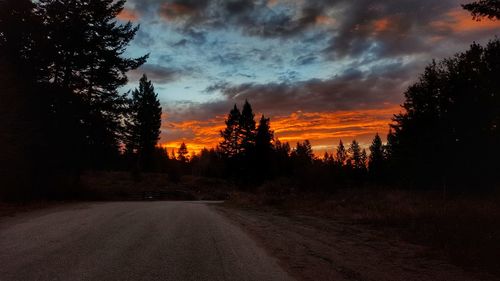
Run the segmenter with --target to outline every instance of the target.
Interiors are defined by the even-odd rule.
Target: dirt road
[[[114,202],[109,203],[84,203],[24,213],[11,218],[0,219],[0,280],[212,280],[294,280],[281,269],[276,260],[270,257],[243,231],[204,203],[186,202]]]

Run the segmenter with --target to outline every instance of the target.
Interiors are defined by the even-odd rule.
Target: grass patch
[[[332,219],[349,220],[356,223],[365,224],[386,230],[389,235],[398,235],[403,239],[417,244],[429,246],[429,254],[437,254],[446,256],[451,262],[469,270],[480,271],[485,271],[495,274],[500,274],[498,263],[500,259],[500,199],[499,195],[486,197],[460,196],[444,199],[440,193],[387,190],[353,189],[347,190],[340,190],[333,194],[310,194],[294,192],[283,188],[283,182],[266,185],[256,193],[233,193],[227,204],[228,206],[270,208],[278,211],[283,214],[295,214],[308,215]]]

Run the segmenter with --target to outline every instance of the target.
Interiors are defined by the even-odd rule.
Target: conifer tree
[[[150,165],[160,134],[162,108],[154,89],[152,82],[148,80],[145,73],[140,80],[139,84],[139,88],[134,90],[130,102],[130,110],[129,114],[126,138],[126,147],[129,153],[134,153],[138,154],[141,168],[151,169]]]
[[[355,140],[353,140],[348,150],[349,157],[348,161],[350,162],[350,166],[355,169],[361,169],[364,165],[362,162],[362,152],[358,142]]]
[[[139,27],[133,27],[130,22],[122,25],[117,22],[116,17],[123,9],[125,1],[103,0],[41,0],[36,2],[36,12],[43,20],[43,34],[47,39],[42,55],[46,61],[46,68],[42,69],[39,81],[49,84],[63,93],[53,97],[51,108],[60,124],[65,124],[72,119],[78,127],[69,124],[59,130],[67,132],[74,131],[74,135],[79,137],[83,150],[82,157],[87,156],[90,165],[94,166],[104,161],[105,155],[117,154],[124,130],[123,121],[127,103],[126,97],[118,92],[118,88],[127,83],[126,73],[142,65],[148,57],[127,58],[123,55],[129,42],[133,39]]]
[[[343,167],[346,163],[347,159],[347,152],[343,144],[342,140],[340,140],[336,150],[336,163],[339,167]]]
[[[234,107],[228,115],[227,119],[225,120],[226,128],[220,132],[221,136],[223,139],[219,145],[219,150],[221,154],[228,158],[232,158],[240,154],[241,150],[241,141],[240,137],[241,133],[241,128],[240,124],[241,120],[241,114],[238,108],[235,103]]]
[[[370,152],[370,154],[368,162],[368,166],[369,170],[372,175],[378,175],[382,170],[384,164],[385,158],[385,150],[382,141],[380,137],[377,132],[369,148]]]
[[[272,152],[273,148],[273,143],[274,135],[273,131],[270,130],[270,119],[265,117],[263,114],[258,125],[255,141],[257,155],[268,155]]]
[[[359,168],[363,170],[366,170],[367,161],[368,157],[367,154],[366,149],[362,149],[361,155],[360,158],[360,166]]]
[[[292,153],[292,157],[300,163],[303,164],[312,164],[312,163],[314,159],[314,154],[309,140],[305,140],[305,141],[301,143],[299,141],[296,146]]]
[[[390,162],[395,177],[423,188],[436,187],[445,188],[472,188],[483,189],[494,188],[500,181],[496,167],[500,154],[496,148],[500,142],[500,130],[498,125],[500,121],[500,84],[498,83],[500,75],[500,41],[497,37],[484,46],[475,43],[466,51],[438,63],[434,62],[427,66],[417,82],[409,87],[405,93],[405,101],[402,106],[403,112],[393,117],[392,132],[388,139],[391,157]],[[481,139],[481,150],[488,153],[461,153],[477,145],[477,139]]]
[[[250,154],[255,146],[256,136],[256,123],[254,119],[254,114],[251,105],[246,99],[241,112],[240,127],[241,149],[241,153],[246,154],[246,155]]]
[[[179,148],[177,152],[177,160],[181,161],[179,162],[187,163],[189,160],[189,153],[186,145],[183,141]]]

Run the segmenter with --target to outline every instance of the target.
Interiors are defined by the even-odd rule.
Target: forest
[[[235,104],[228,113],[218,146],[204,149],[198,154],[189,154],[189,143],[184,143],[172,154],[159,145],[162,108],[153,84],[144,73],[136,90],[123,94],[119,89],[128,82],[127,72],[138,68],[148,60],[148,54],[130,59],[123,54],[140,28],[130,22],[122,24],[115,17],[123,10],[125,1],[101,0],[78,0],[66,1],[48,0],[32,1],[26,0],[0,1],[0,102],[1,192],[3,198],[10,199],[65,196],[68,186],[78,186],[83,171],[126,171],[133,174],[164,173],[173,182],[179,182],[184,175],[218,178],[232,182],[242,190],[251,191],[266,182],[288,177],[298,192],[333,192],[340,188],[386,188],[417,190],[434,190],[452,193],[498,192],[500,177],[498,166],[500,137],[500,38],[494,38],[484,45],[473,42],[469,49],[442,60],[430,62],[418,78],[404,93],[405,101],[388,126],[386,142],[377,133],[369,147],[362,147],[355,139],[339,141],[333,154],[315,155],[310,142],[306,140],[293,144],[282,142],[274,135],[270,118],[255,115],[249,99],[242,105]],[[498,4],[481,1],[463,6],[477,19],[499,19]]]

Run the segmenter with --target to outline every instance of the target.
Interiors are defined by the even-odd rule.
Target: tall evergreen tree
[[[271,176],[271,168],[273,157],[274,148],[273,144],[274,136],[273,131],[270,130],[270,118],[265,118],[263,114],[260,120],[255,139],[255,155],[254,162],[255,169],[257,173],[257,180],[263,180]]]
[[[500,180],[494,167],[500,154],[496,148],[500,142],[500,130],[498,125],[500,121],[500,85],[498,77],[500,77],[500,39],[494,39],[484,47],[474,44],[465,52],[456,55],[439,63],[434,62],[427,67],[417,82],[409,87],[405,94],[404,111],[393,118],[392,133],[389,139],[391,160],[391,169],[397,169],[397,174],[402,176],[402,180],[409,181],[418,187],[443,187],[452,185],[459,187],[491,187]],[[481,142],[481,150],[488,152],[483,154],[469,153],[460,153],[476,146],[479,138]]]
[[[239,125],[240,125],[241,143],[241,153],[246,154],[251,154],[255,146],[256,136],[256,123],[254,119],[254,114],[251,105],[246,99],[241,112],[241,117]]]
[[[346,163],[348,157],[347,152],[343,144],[342,140],[340,140],[336,150],[336,158],[335,156],[336,163],[339,167],[343,167]]]
[[[360,160],[360,166],[359,168],[365,171],[366,169],[367,162],[368,158],[367,154],[366,149],[363,148],[361,153]]]
[[[141,168],[150,169],[150,163],[160,136],[161,119],[162,109],[152,82],[148,80],[145,73],[139,81],[139,88],[134,90],[130,102],[130,109],[128,121],[128,126],[126,144],[127,151],[139,154],[139,160]]]
[[[272,152],[273,148],[273,144],[274,134],[270,129],[270,119],[262,115],[260,120],[255,139],[256,153],[259,155],[268,155]]]
[[[378,133],[377,133],[374,138],[369,148],[370,152],[368,163],[369,172],[374,176],[380,176],[381,171],[382,172],[385,160],[385,150],[381,139]]]
[[[362,157],[362,153],[361,148],[359,144],[356,140],[353,140],[349,147],[348,151],[349,157],[348,161],[350,162],[350,166],[355,169],[361,169],[365,166],[364,165]]]
[[[221,136],[223,139],[219,145],[219,150],[224,156],[228,158],[232,158],[240,154],[241,150],[241,141],[240,137],[241,133],[241,128],[240,124],[241,120],[241,114],[238,108],[235,103],[234,107],[228,115],[227,119],[225,120],[226,128],[220,132]]]
[[[123,56],[129,43],[134,37],[138,29],[130,23],[123,25],[117,24],[116,17],[123,9],[125,0],[70,0],[66,1],[54,0],[41,0],[36,2],[36,12],[43,20],[43,34],[47,39],[46,47],[43,52],[46,63],[46,68],[41,70],[40,81],[62,90],[66,94],[54,96],[51,108],[59,120],[73,119],[79,128],[73,128],[69,123],[63,131],[79,130],[74,134],[79,136],[80,146],[84,148],[83,157],[88,156],[92,166],[104,161],[104,155],[117,152],[124,129],[122,125],[126,106],[126,97],[118,93],[118,88],[127,83],[126,73],[130,70],[137,68],[145,62],[147,56],[131,59]]]
[[[292,158],[293,158],[302,165],[311,164],[313,163],[314,158],[314,154],[309,140],[306,140],[302,142],[303,143],[298,142],[295,149],[292,152]]]
[[[178,156],[177,155],[177,160],[181,161],[179,162],[187,163],[189,160],[189,153],[186,145],[183,141],[179,148],[177,152]]]

